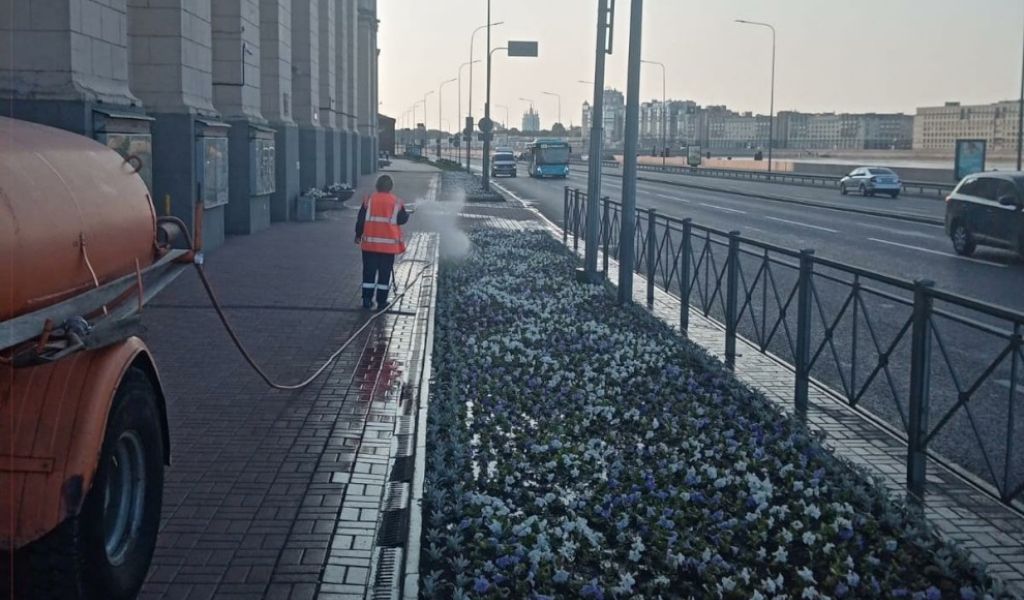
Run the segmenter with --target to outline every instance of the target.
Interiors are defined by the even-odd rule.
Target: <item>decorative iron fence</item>
[[[817,256],[812,249],[794,250],[743,237],[739,231],[722,231],[646,209],[636,209],[635,270],[647,277],[647,304],[653,305],[656,285],[679,296],[681,301],[680,322],[684,334],[689,326],[691,307],[725,328],[725,364],[735,366],[738,337],[789,366],[794,374],[793,402],[798,416],[806,417],[810,385],[816,385],[851,406],[861,408],[907,443],[906,479],[909,492],[921,498],[924,492],[926,461],[938,461],[977,482],[1004,503],[1019,506],[1024,497],[1024,458],[1017,442],[1024,439],[1024,363],[1024,314],[937,289],[927,280],[910,281]],[[586,193],[566,186],[564,196],[564,241],[578,251],[580,241],[586,242]],[[602,198],[597,242],[607,271],[609,257],[618,257],[622,204]]]

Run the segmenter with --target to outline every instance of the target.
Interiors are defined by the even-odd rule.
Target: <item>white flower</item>
[[[802,539],[803,543],[808,546],[813,545],[816,540],[816,536],[812,532],[808,531],[803,534]]]
[[[773,554],[773,562],[783,564],[787,562],[788,558],[788,553],[784,548],[780,546]]]
[[[797,573],[801,579],[808,583],[812,584],[816,583],[812,571],[806,567],[805,567],[798,570]]]

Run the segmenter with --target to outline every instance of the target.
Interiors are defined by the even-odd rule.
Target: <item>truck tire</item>
[[[136,597],[148,572],[158,532],[162,498],[164,450],[156,394],[143,370],[132,367],[127,371],[118,388],[110,412],[96,475],[79,514],[66,520],[42,538],[14,553],[14,597],[27,599],[126,600]],[[4,579],[9,573],[0,573],[0,580]]]

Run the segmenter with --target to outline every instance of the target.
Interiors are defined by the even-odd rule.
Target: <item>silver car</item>
[[[890,169],[881,167],[860,167],[852,171],[840,180],[839,185],[840,193],[845,195],[854,190],[864,196],[873,196],[877,193],[886,194],[894,198],[898,197],[902,189],[902,184],[898,175]]]

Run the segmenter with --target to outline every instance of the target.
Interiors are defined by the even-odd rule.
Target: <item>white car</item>
[[[902,183],[898,175],[890,169],[882,167],[860,167],[852,171],[840,180],[839,185],[840,193],[845,195],[854,190],[864,196],[873,196],[877,193],[888,195],[893,198],[897,198],[902,190]]]

